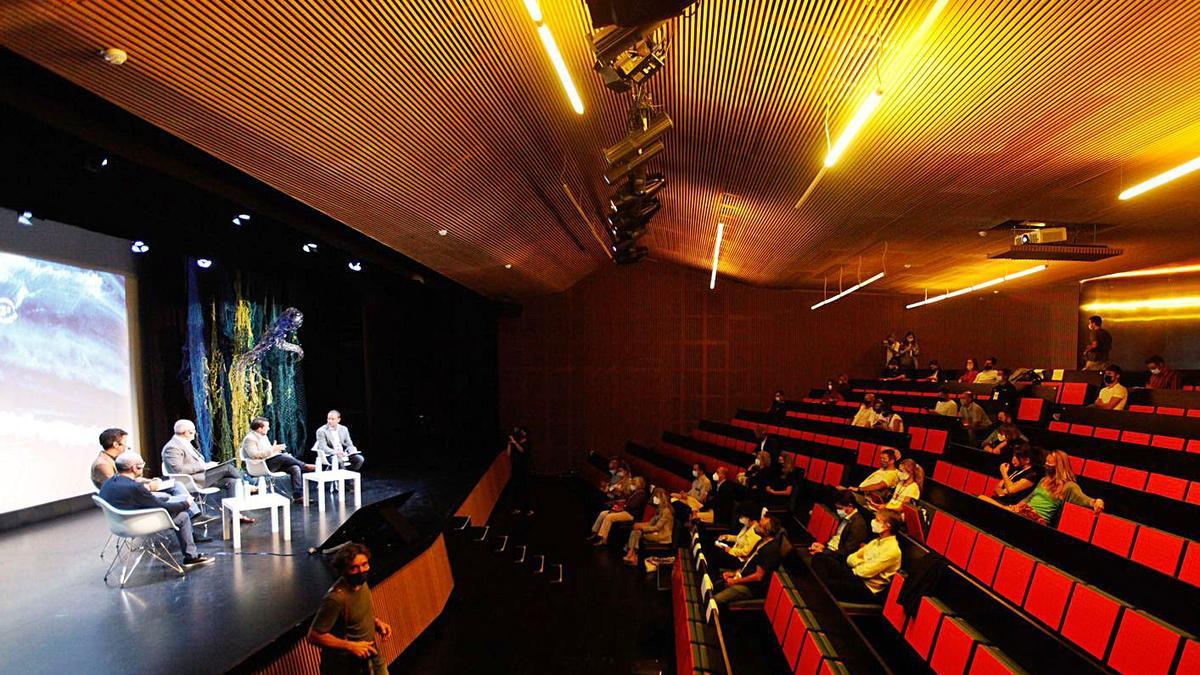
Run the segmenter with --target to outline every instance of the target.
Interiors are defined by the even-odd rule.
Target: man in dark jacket
[[[144,461],[137,453],[127,452],[115,458],[117,474],[103,483],[98,496],[114,508],[125,510],[152,509],[163,508],[171,515],[177,527],[176,534],[179,544],[184,556],[183,565],[189,567],[210,564],[215,560],[197,552],[187,501],[173,499],[161,501],[152,494],[144,484],[138,482],[144,467]]]
[[[731,527],[735,505],[740,492],[741,486],[728,478],[728,469],[724,466],[719,466],[714,474],[715,482],[706,505],[696,513],[696,518],[701,521],[725,528]]]
[[[862,547],[872,536],[869,520],[861,513],[853,494],[848,491],[841,491],[838,496],[835,506],[839,519],[839,525],[830,539],[826,542],[814,542],[808,549],[811,554],[816,555],[835,556],[843,561],[852,553]]]

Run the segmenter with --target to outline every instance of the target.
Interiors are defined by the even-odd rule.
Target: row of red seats
[[[1123,430],[1054,420],[1049,423],[1048,430],[1053,432],[1068,433],[1075,435],[1132,444],[1156,447],[1176,451],[1184,451],[1194,453],[1200,453],[1200,439],[1187,439],[1182,437],[1165,434],[1151,434],[1143,432],[1128,430]]]
[[[746,469],[746,466],[730,463],[698,451],[672,444],[664,441],[657,449],[661,454],[678,459],[690,465],[697,463],[701,464],[709,475],[718,467],[725,467],[728,476],[734,477]]]
[[[791,672],[795,675],[831,675],[849,672],[844,663],[822,629],[817,617],[809,610],[806,603],[784,571],[778,571],[771,579],[764,605],[764,611],[771,625]]]
[[[687,548],[682,547],[677,550],[676,564],[672,567],[671,586],[677,675],[712,675],[726,672],[721,640],[716,626],[717,614],[715,602],[705,596],[700,587],[700,577],[695,568],[695,560]]]
[[[891,583],[883,610],[885,618],[905,639],[918,655],[939,675],[1006,675],[1026,672],[960,618],[956,616],[941,602],[928,596],[922,598],[916,616],[909,618],[897,599],[906,579],[898,573]]]
[[[634,455],[625,454],[623,458],[629,465],[634,475],[639,475],[645,477],[648,484],[653,486],[662,487],[670,492],[687,492],[690,488],[690,481],[681,476]]]
[[[943,454],[948,440],[948,431],[940,429],[931,429],[909,425],[907,430],[910,436],[909,448],[917,450],[921,450],[935,454]],[[782,427],[769,427],[783,430],[776,434],[853,449],[857,449],[862,442],[850,438],[836,437]],[[852,422],[852,418],[824,415],[819,415],[797,411],[788,411],[787,415],[792,418],[848,425]]]
[[[1092,510],[1065,502],[1058,524],[1059,530],[1127,558],[1200,587],[1200,543],[1109,514],[1095,514]],[[990,494],[995,478],[941,460],[935,465],[933,479],[949,487],[973,495]]]
[[[743,440],[715,433],[697,429],[692,432],[690,435],[698,440],[718,445],[737,451],[752,454],[756,451],[758,446],[755,442]]]
[[[943,554],[947,559],[1054,631],[1119,672],[1143,675],[1162,675],[1200,672],[1200,645],[1194,637],[1124,603],[1046,563],[1004,543],[943,511],[936,511],[926,542],[930,548]],[[941,617],[928,619],[936,623]]]
[[[814,483],[835,486],[840,485],[845,472],[845,465],[821,458],[811,457],[801,454],[785,451],[780,454],[794,458],[795,466],[805,471],[805,479]],[[707,436],[720,438],[729,441],[737,441],[729,437],[703,432],[693,432],[694,437],[699,433],[706,433]],[[707,465],[714,462],[719,464],[716,459],[709,458],[705,460],[695,460],[702,461]],[[724,447],[732,447],[726,444],[714,441],[708,441]]]
[[[861,388],[855,388],[851,391],[858,393],[872,393],[882,396],[892,395],[903,396],[916,396],[932,398],[936,398],[940,395],[940,391],[916,391],[894,390],[884,388],[865,387]],[[976,394],[975,399],[978,401],[986,401],[992,398],[992,394]],[[885,382],[883,386],[887,386]]]

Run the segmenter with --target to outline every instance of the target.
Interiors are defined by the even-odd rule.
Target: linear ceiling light
[[[1184,265],[1119,272],[1081,280],[1081,284],[1095,281],[1124,278],[1146,277],[1153,276],[1166,276],[1174,274],[1182,274],[1187,273],[1200,272],[1200,264],[1194,264],[1192,265]]]
[[[844,290],[837,294],[821,301],[811,306],[810,309],[815,310],[825,305],[829,304],[846,296],[853,292],[858,290],[884,277],[886,273],[880,272],[874,276],[849,288]]]
[[[853,139],[865,124],[878,107],[882,99],[882,89],[874,89],[863,103],[826,156],[824,166],[831,167],[835,164]]]
[[[711,278],[710,279],[710,290],[715,289],[719,257],[723,234],[723,230],[724,226],[723,222],[719,222],[718,224],[713,254]]]
[[[1195,171],[1200,169],[1200,156],[1190,161],[1151,178],[1120,193],[1119,200],[1127,200]]]
[[[1047,269],[1048,265],[1043,264],[1028,269],[976,284],[972,286],[929,298],[924,300],[906,305],[906,310],[934,303],[987,288],[1004,282],[1009,281],[1033,274]]]
[[[584,111],[583,103],[556,42],[549,28],[543,21],[543,17],[538,0],[525,0],[525,5],[531,18],[537,27],[537,31],[566,93],[572,107],[576,113],[582,115]]]
[[[1177,309],[1191,309],[1200,308],[1200,296],[1182,296],[1180,297],[1155,297],[1121,301],[1106,301],[1090,303],[1080,308],[1085,311],[1097,312],[1104,311],[1127,312],[1150,310]]]

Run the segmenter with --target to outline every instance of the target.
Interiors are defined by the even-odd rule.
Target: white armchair
[[[266,482],[268,492],[275,492],[275,487],[274,483],[275,479],[284,478],[289,478],[288,474],[284,472],[272,472],[267,465],[266,460],[262,459],[255,459],[248,457],[242,452],[242,458],[246,471],[246,475],[252,478],[267,478]]]
[[[191,494],[200,510],[199,517],[193,519],[193,525],[200,527],[203,535],[208,537],[208,524],[220,519],[219,506],[208,503],[208,496],[221,492],[220,488],[210,486],[203,488],[199,487],[191,475],[187,474],[181,474],[165,473],[163,477],[173,479]]]
[[[165,508],[130,510],[117,509],[98,496],[92,495],[93,502],[105,513],[107,525],[112,535],[117,537],[117,553],[104,576],[106,584],[117,562],[123,562],[120,583],[122,589],[147,552],[183,577],[184,570],[167,547],[164,533],[172,532],[178,528]]]

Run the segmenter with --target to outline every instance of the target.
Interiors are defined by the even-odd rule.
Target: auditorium
[[[1200,3],[1187,0],[246,0],[7,0],[0,9],[0,673],[18,674],[769,675],[1200,674]]]

